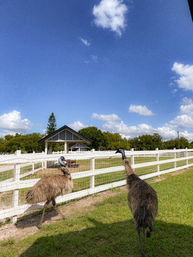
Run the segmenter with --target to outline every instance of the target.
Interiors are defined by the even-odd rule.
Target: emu
[[[59,214],[64,218],[63,214],[61,212],[56,204],[55,198],[60,195],[63,195],[67,193],[72,191],[73,186],[73,182],[71,176],[71,175],[68,169],[62,166],[61,170],[63,174],[52,175],[50,176],[46,176],[40,179],[32,188],[27,194],[26,197],[26,201],[30,204],[35,204],[41,202],[45,202],[42,214],[38,228],[41,228],[44,218],[45,211],[50,202],[52,202],[53,207],[55,208],[58,213]]]
[[[122,158],[125,168],[126,175],[128,188],[129,192],[128,193],[128,204],[134,218],[137,232],[138,234],[138,238],[141,252],[139,257],[145,257],[143,250],[143,247],[140,235],[141,230],[147,236],[145,237],[150,237],[153,227],[153,223],[158,211],[158,198],[156,193],[154,189],[148,184],[144,181],[139,178],[135,173],[125,155],[124,149],[120,148],[115,152],[117,153],[121,153],[122,154]]]

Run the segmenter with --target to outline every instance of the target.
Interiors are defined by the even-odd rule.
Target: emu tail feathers
[[[144,206],[142,206],[138,208],[134,214],[134,218],[136,223],[136,227],[139,232],[142,229],[147,238],[151,236],[152,229],[153,217],[150,211],[146,209],[146,207]]]

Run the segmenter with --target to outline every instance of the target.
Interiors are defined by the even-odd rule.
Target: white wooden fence
[[[5,192],[11,191],[13,192],[12,207],[7,209],[0,210],[0,219],[4,219],[9,217],[13,217],[13,222],[16,222],[18,215],[40,208],[42,208],[44,203],[37,204],[32,206],[27,204],[19,205],[19,190],[32,187],[39,179],[20,180],[22,176],[21,177],[20,171],[21,165],[29,163],[33,164],[41,162],[42,164],[42,168],[46,168],[46,161],[57,161],[61,154],[61,153],[48,154],[42,153],[22,154],[18,150],[16,154],[8,155],[0,155],[0,165],[5,164],[14,165],[14,176],[12,181],[4,180],[0,182],[0,195]],[[116,172],[125,170],[122,165],[113,167],[102,168],[96,169],[95,160],[98,159],[111,159],[120,157],[120,154],[115,154],[115,151],[94,151],[93,151],[81,153],[81,152],[76,153],[76,152],[68,154],[63,154],[66,159],[77,160],[88,160],[90,163],[90,170],[72,173],[72,180],[76,179],[90,177],[90,188],[57,197],[56,202],[59,203],[79,198],[96,193],[113,188],[122,186],[126,184],[126,179],[102,185],[95,186],[95,176],[98,175]],[[152,166],[157,166],[157,171],[139,177],[146,179],[154,177],[193,166],[193,160],[190,164],[189,160],[193,159],[193,153],[193,149],[169,150],[160,150],[156,149],[155,151],[126,151],[126,155],[131,158],[131,164],[134,169]],[[135,157],[139,157],[142,156],[154,156],[156,160],[154,161],[135,164]],[[160,165],[169,163],[173,163],[173,168],[160,171]],[[184,161],[185,165],[177,167],[176,163],[180,161]],[[170,158],[164,160],[160,160],[160,156],[170,156]]]

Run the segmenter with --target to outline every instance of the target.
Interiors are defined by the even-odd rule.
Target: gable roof
[[[81,135],[77,132],[66,125],[63,126],[52,133],[46,136],[39,140],[39,143],[42,143],[46,141],[50,141],[48,140],[53,137],[59,133],[63,131],[68,131],[80,139],[80,140],[85,142],[89,144],[90,142],[90,140],[89,140],[83,136]],[[76,140],[71,140],[74,141],[78,141]],[[64,139],[63,141],[65,141]]]

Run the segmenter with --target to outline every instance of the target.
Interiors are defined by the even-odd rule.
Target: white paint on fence
[[[0,156],[0,164],[14,164],[14,181],[6,181],[0,183],[0,192],[13,191],[13,200],[12,207],[4,210],[0,210],[0,219],[2,219],[10,217],[14,217],[13,221],[15,222],[17,220],[17,216],[30,211],[43,207],[43,203],[31,206],[27,204],[23,205],[19,205],[19,190],[25,188],[29,188],[33,186],[39,179],[35,179],[21,180],[19,179],[28,174],[32,174],[35,172],[33,164],[32,171],[21,175],[20,172],[20,165],[27,162],[32,163],[40,162],[45,163],[48,161],[54,161],[58,159],[61,153],[48,154],[42,153],[34,154],[21,154],[17,152],[16,155],[7,155]],[[183,169],[193,166],[193,162],[191,165],[188,161],[193,158],[193,149],[171,150],[160,150],[156,149],[155,151],[126,151],[126,155],[131,157],[131,164],[134,169],[146,167],[151,166],[157,166],[157,171],[153,173],[148,174],[141,176],[142,179],[146,179]],[[80,178],[90,177],[90,188],[76,192],[71,193],[63,196],[60,196],[56,199],[57,203],[79,198],[96,193],[113,188],[125,185],[127,180],[123,180],[98,186],[95,186],[95,176],[98,175],[120,171],[124,170],[124,166],[120,166],[96,169],[95,165],[95,161],[98,157],[103,159],[108,158],[119,157],[114,151],[91,151],[91,152],[63,154],[66,159],[79,160],[83,160],[85,159],[90,160],[90,170],[80,172],[72,173],[72,180]],[[156,157],[156,161],[143,163],[135,164],[135,156],[152,156]],[[160,171],[160,165],[167,163],[174,163],[174,168]],[[160,156],[165,156],[167,153],[175,158],[164,160],[160,160]],[[176,163],[180,161],[185,161],[187,164],[176,168]],[[184,157],[177,158],[177,154],[183,154]]]

